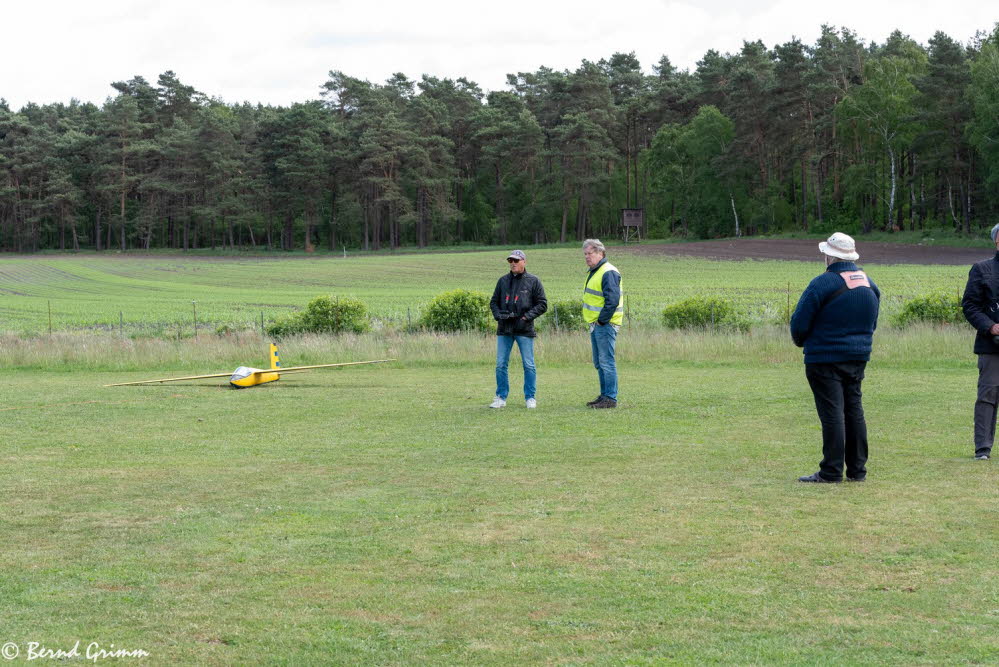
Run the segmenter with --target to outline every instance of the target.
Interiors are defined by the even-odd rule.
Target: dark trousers
[[[979,354],[978,359],[979,376],[976,401],[974,411],[974,442],[976,455],[990,455],[994,443],[997,415],[997,407],[999,407],[999,355],[987,354]]]
[[[841,480],[845,471],[848,478],[863,479],[866,475],[866,463],[868,456],[867,430],[862,403],[861,385],[866,365],[863,360],[833,363],[806,364],[806,376],[812,391],[823,434],[823,456],[819,471],[820,476],[831,481]]]

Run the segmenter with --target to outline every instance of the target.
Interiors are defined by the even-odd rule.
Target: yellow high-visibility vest
[[[589,278],[584,286],[582,313],[584,321],[588,324],[597,321],[600,312],[606,303],[602,290],[602,277],[608,271],[620,272],[608,262],[604,262]],[[623,304],[624,296],[622,283],[620,301],[609,323],[619,326],[623,324],[624,309]]]

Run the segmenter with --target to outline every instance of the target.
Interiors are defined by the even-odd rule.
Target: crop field
[[[48,331],[50,307],[54,331],[117,329],[121,324],[125,334],[173,335],[191,331],[196,316],[199,327],[211,332],[224,324],[234,328],[259,329],[261,316],[266,322],[305,305],[313,297],[323,294],[356,297],[365,301],[379,326],[399,327],[418,320],[422,307],[437,293],[457,287],[491,292],[497,278],[506,271],[503,250],[481,252],[340,257],[212,257],[79,255],[0,258],[0,331],[27,333]],[[629,324],[657,325],[663,307],[693,295],[714,295],[733,300],[748,319],[760,323],[782,323],[807,282],[822,270],[821,262],[755,261],[719,261],[651,255],[611,247],[608,257],[624,275]],[[884,294],[883,315],[896,313],[905,299],[937,289],[959,294],[966,278],[967,266],[888,265],[868,267]],[[577,247],[530,250],[527,270],[542,277],[550,301],[579,299],[586,270]]]
[[[403,325],[432,295],[458,286],[488,291],[505,268],[503,252],[340,258],[35,257],[0,259],[0,368],[0,533],[5,537],[0,572],[0,646],[70,651],[74,645],[146,651],[149,664],[999,664],[999,467],[972,459],[971,422],[977,379],[970,326],[879,327],[864,386],[871,447],[868,482],[805,486],[794,480],[817,469],[822,437],[798,351],[777,319],[822,266],[819,262],[717,261],[649,256],[614,248],[610,258],[623,270],[632,321],[619,337],[620,408],[598,412],[583,407],[598,391],[586,332],[542,332],[537,341],[538,409],[524,409],[518,353],[511,358],[509,406],[493,411],[495,338],[478,333],[409,332]],[[110,383],[213,372],[264,363],[267,339],[252,329],[262,309],[269,320],[325,292],[364,299],[384,325],[362,335],[288,337],[280,343],[284,366],[393,357],[397,362],[292,375],[254,389],[233,392],[219,379],[150,386],[104,387]],[[722,292],[759,323],[748,332],[669,330],[655,324],[661,307],[687,296]],[[918,293],[962,288],[966,266],[869,266],[886,295],[885,310]],[[577,249],[529,250],[529,270],[543,276],[550,300],[576,299],[585,270]],[[202,327],[246,323],[233,335],[188,335],[192,299]],[[101,329],[116,324],[119,310],[126,320],[124,337]],[[51,300],[55,333],[45,332]]]

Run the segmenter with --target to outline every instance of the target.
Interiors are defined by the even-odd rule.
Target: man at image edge
[[[977,331],[973,351],[978,357],[979,374],[976,401],[974,409],[974,456],[976,460],[989,461],[994,440],[999,396],[999,346],[996,341],[999,333],[999,236],[999,223],[989,232],[997,254],[989,259],[978,262],[971,267],[962,300],[962,308],[966,319]]]

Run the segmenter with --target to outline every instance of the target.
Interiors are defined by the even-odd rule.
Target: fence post
[[[787,287],[787,297],[786,316],[787,322],[789,325],[791,319],[790,300],[790,283],[788,280]]]
[[[47,301],[48,307],[48,322],[49,336],[52,337],[52,319],[51,304],[51,300]]]
[[[411,309],[408,305],[407,308],[407,318],[408,328],[412,329],[411,313]]]
[[[264,317],[264,315],[262,311],[260,312],[260,316],[261,336],[263,337],[265,336]]]
[[[196,304],[196,302],[192,300],[193,317],[194,329],[194,337],[196,338],[198,334],[197,327]]]
[[[119,333],[121,338],[123,338],[123,312],[119,310]]]
[[[711,306],[710,314],[711,318],[711,324],[713,331],[715,328],[715,317],[714,310],[715,312],[714,303],[712,303]]]
[[[557,332],[560,328],[558,316],[559,308],[557,304],[553,308],[553,312],[555,328]]]

